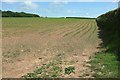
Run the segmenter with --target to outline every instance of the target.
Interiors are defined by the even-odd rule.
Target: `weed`
[[[44,68],[42,67],[40,68],[39,68],[35,71],[34,72],[38,74],[41,74],[42,73]]]
[[[83,77],[90,76],[88,75],[90,74],[86,73],[82,75]]]
[[[75,68],[76,67],[70,66],[66,68],[65,69],[65,74],[70,74],[74,72]]]
[[[30,78],[36,78],[37,76],[37,74],[33,73],[27,73],[27,75],[21,77]]]

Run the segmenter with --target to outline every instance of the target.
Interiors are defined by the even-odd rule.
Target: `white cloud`
[[[113,0],[113,2],[119,2],[119,0]]]
[[[51,3],[58,5],[62,4],[66,4],[70,1],[66,0],[55,0]]]
[[[75,11],[71,10],[67,10],[67,13],[73,14],[76,13]]]
[[[50,13],[51,11],[52,10],[46,9],[44,9],[45,12]]]
[[[37,2],[61,2],[65,3],[72,2],[118,2],[120,0],[30,0],[28,1]],[[23,2],[27,0],[25,0],[2,0],[2,2]]]
[[[4,0],[4,2],[9,3],[14,3],[16,1],[14,0]]]
[[[71,13],[72,13],[72,10],[69,10],[66,12]]]
[[[22,2],[21,5],[21,9],[26,10],[31,10],[39,8],[38,7],[38,5],[33,2],[35,1],[31,0],[5,0],[1,2],[5,2],[11,4],[17,2]]]
[[[37,7],[39,6],[31,1],[27,1],[29,0],[25,1],[22,3],[22,9],[27,10],[31,10],[39,8]]]
[[[86,15],[88,16],[89,14],[87,11]]]

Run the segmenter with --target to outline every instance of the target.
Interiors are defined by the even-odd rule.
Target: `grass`
[[[96,53],[96,54],[90,62],[92,66],[90,67],[92,71],[96,72],[93,74],[93,77],[100,78],[118,78],[119,68],[118,70],[119,64],[118,66],[119,62],[117,59],[118,58],[116,54],[115,53],[107,52],[101,51],[103,52]]]

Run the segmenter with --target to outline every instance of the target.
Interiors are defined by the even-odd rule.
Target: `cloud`
[[[113,0],[113,2],[119,2],[119,0]]]
[[[38,8],[38,5],[33,2],[35,1],[31,0],[20,0],[22,1],[18,0],[5,0],[1,2],[5,2],[11,4],[17,2],[21,2],[21,9],[24,10],[33,10]]]
[[[15,2],[15,0],[4,0],[4,2],[9,3],[10,3],[10,4]]]
[[[86,15],[88,16],[89,14],[87,11]]]
[[[75,11],[71,10],[67,10],[67,13],[73,14],[76,13]]]
[[[57,5],[66,4],[70,1],[66,0],[54,0],[52,3]]]
[[[52,11],[49,9],[44,9],[45,12],[50,13]]]
[[[64,10],[66,4],[68,4],[68,1],[67,0],[61,1],[63,0],[53,0],[53,2],[50,2],[49,9],[56,12],[59,12],[59,10]]]
[[[67,4],[69,2],[118,2],[120,0],[30,0],[28,1],[37,2],[53,2],[57,3],[62,2],[62,3]],[[23,2],[27,0],[2,0],[2,2],[9,2],[7,3],[11,2],[9,3],[14,2]]]
[[[24,1],[22,4],[22,9],[27,10],[33,10],[38,8],[38,5],[34,3],[31,1]]]

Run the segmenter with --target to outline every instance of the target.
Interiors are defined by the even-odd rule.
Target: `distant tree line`
[[[93,18],[83,17],[67,17],[65,18],[69,18],[80,19],[95,19],[97,18]]]
[[[36,14],[32,14],[23,12],[19,12],[7,11],[1,11],[0,9],[1,14],[2,12],[2,17],[40,17],[40,16]]]

